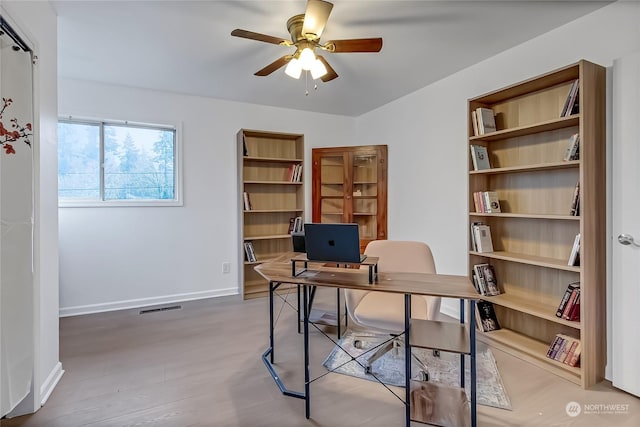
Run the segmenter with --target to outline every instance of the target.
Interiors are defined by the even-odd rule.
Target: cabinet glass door
[[[325,223],[341,223],[345,214],[344,198],[345,188],[344,180],[345,174],[345,163],[344,156],[341,154],[334,156],[325,156],[320,159],[320,208],[321,218],[320,222]]]
[[[377,175],[378,167],[378,159],[376,153],[357,153],[353,155],[352,168],[352,194],[353,216],[352,221],[358,223],[360,236],[361,240],[375,240],[377,237],[377,221],[378,179]]]

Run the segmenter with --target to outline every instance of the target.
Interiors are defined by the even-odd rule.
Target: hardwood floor
[[[268,344],[268,299],[242,301],[236,296],[180,304],[183,308],[140,315],[137,309],[60,319],[60,347],[64,376],[46,404],[36,414],[0,421],[1,427],[150,426],[182,427],[187,426],[302,426],[325,427],[348,426],[402,426],[404,410],[401,402],[378,384],[337,374],[327,375],[311,384],[311,420],[304,419],[304,400],[282,396],[260,359]],[[493,351],[513,406],[513,412],[478,405],[479,426],[640,426],[640,399],[612,388],[607,381],[586,390],[497,350]],[[279,313],[276,336],[276,360],[279,374],[290,389],[303,390],[301,336],[295,333],[295,315],[288,306]],[[311,334],[312,376],[325,373],[322,362],[334,345],[316,331]],[[569,417],[564,409],[571,400],[583,405],[625,405],[621,414],[606,414],[603,407],[590,406],[592,413]],[[332,303],[335,293],[329,289],[329,295],[319,290],[318,304]]]

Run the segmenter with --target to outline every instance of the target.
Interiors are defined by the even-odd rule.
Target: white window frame
[[[172,130],[175,134],[174,145],[174,199],[142,199],[120,200],[82,199],[60,199],[58,195],[58,207],[63,208],[119,207],[178,207],[183,206],[183,199],[182,152],[182,122],[173,125],[116,120],[112,120],[89,118],[84,118],[73,116],[59,116],[57,122],[62,122],[103,126],[105,125],[126,126]],[[104,194],[104,133],[101,129],[100,136],[100,187],[101,198]]]

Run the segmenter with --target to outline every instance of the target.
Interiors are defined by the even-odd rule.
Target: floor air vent
[[[139,313],[140,315],[145,314],[157,312],[160,312],[172,310],[177,310],[182,308],[182,306],[180,305],[173,305],[171,306],[160,307],[141,310]]]

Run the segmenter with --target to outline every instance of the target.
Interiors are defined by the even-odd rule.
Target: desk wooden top
[[[480,295],[472,285],[467,276],[434,274],[390,272],[386,273],[379,272],[377,281],[370,285],[368,281],[368,269],[352,269],[328,267],[324,264],[308,262],[308,270],[294,277],[291,276],[291,257],[284,256],[277,260],[256,266],[255,270],[268,281],[296,284],[341,288],[358,289],[372,291],[380,291],[396,293],[468,299],[479,299]]]

